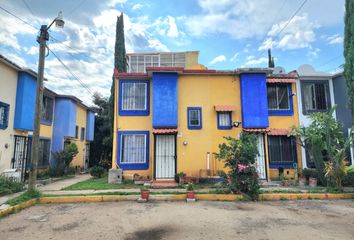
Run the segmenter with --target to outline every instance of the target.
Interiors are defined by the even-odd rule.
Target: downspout
[[[114,118],[113,135],[113,139],[112,156],[112,169],[117,169],[116,159],[117,153],[117,116],[117,91],[118,93],[117,84],[117,80],[118,79],[114,78],[114,90],[115,88],[114,95]]]

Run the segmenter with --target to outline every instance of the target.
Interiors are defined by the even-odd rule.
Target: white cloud
[[[253,56],[250,56],[246,58],[246,62],[245,64],[246,66],[255,65],[259,65],[263,63],[267,63],[268,62],[268,58],[264,57],[261,57],[257,59]]]
[[[343,44],[343,42],[344,38],[338,34],[334,34],[334,35],[327,37],[326,40],[327,40],[329,44]]]
[[[237,62],[238,60],[238,56],[241,54],[239,53],[235,53],[231,59],[229,60],[232,62]]]
[[[108,3],[109,8],[110,7],[114,7],[119,4],[122,4],[127,2],[127,0],[109,0]]]
[[[309,47],[309,49],[307,55],[308,56],[310,60],[317,58],[318,58],[318,55],[321,50],[319,48],[315,48]]]
[[[307,14],[300,16],[296,16],[288,23],[288,21],[283,21],[277,24],[274,24],[271,29],[268,33],[268,38],[264,40],[258,50],[265,50],[269,48],[278,48],[284,50],[289,50],[293,49],[306,48],[311,46],[311,45],[316,39],[315,31],[319,26],[309,20]],[[289,24],[286,26],[287,23]]]
[[[175,18],[171,16],[166,16],[168,17],[160,17],[151,25],[147,27],[153,27],[157,30],[155,31],[162,36],[166,36],[170,38],[177,38],[179,35],[179,31],[176,23],[176,19]]]
[[[133,4],[132,9],[134,11],[136,11],[142,8],[143,8],[143,4],[138,3],[134,5]]]
[[[220,55],[216,57],[212,60],[211,60],[209,64],[211,65],[215,65],[217,63],[224,62],[226,61],[226,57],[224,55]]]

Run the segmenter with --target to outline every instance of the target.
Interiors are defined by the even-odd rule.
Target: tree
[[[249,196],[253,200],[258,200],[259,191],[260,187],[258,174],[254,165],[258,154],[257,139],[256,135],[242,132],[239,139],[235,139],[230,137],[224,137],[228,142],[219,145],[219,153],[216,154],[217,159],[223,161],[225,166],[229,171],[227,175],[230,181],[229,183],[229,187],[232,192],[237,193],[241,192]]]
[[[101,165],[106,166],[105,162],[111,163],[112,144],[111,137],[111,124],[110,119],[108,114],[109,112],[109,103],[108,98],[104,98],[99,93],[95,92],[93,98],[93,102],[95,106],[92,108],[96,111],[95,118],[95,137],[93,141],[90,146],[90,159],[89,166]],[[106,168],[110,168],[107,165]]]
[[[50,170],[52,175],[57,176],[63,176],[63,175],[67,174],[69,166],[73,159],[78,153],[78,148],[76,144],[75,143],[71,143],[67,145],[66,145],[63,150],[54,152],[53,154],[54,158],[56,161],[55,166],[52,166]]]
[[[345,5],[345,11],[346,9],[345,18],[344,41],[344,55],[345,59],[344,70],[344,74],[346,81],[349,100],[349,106],[352,112],[353,119],[354,117],[354,0],[346,0]]]
[[[268,67],[270,68],[274,68],[275,65],[274,60],[274,59],[271,55],[271,49],[268,49]]]

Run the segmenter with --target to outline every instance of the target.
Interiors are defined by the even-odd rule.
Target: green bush
[[[318,178],[318,173],[316,169],[314,168],[306,168],[302,170],[302,174],[305,178],[309,179],[310,178]]]
[[[343,182],[343,186],[348,187],[354,187],[354,172],[352,172],[348,173],[345,177],[344,175]]]
[[[14,193],[19,192],[23,190],[23,183],[15,181],[14,179],[5,177],[4,176],[0,176],[0,195],[2,195]]]
[[[227,178],[229,179],[228,186],[232,192],[237,193],[243,193],[247,195],[254,201],[258,199],[260,189],[259,178],[258,174],[255,167],[253,165],[255,162],[258,154],[257,139],[257,135],[241,132],[240,139],[236,139],[229,137],[224,138],[228,141],[227,145],[226,143],[219,145],[219,153],[216,154],[218,160],[222,160],[226,168],[231,169],[227,174]]]
[[[56,161],[55,165],[50,167],[50,176],[55,177],[59,177],[69,173],[68,172],[69,166],[74,157],[78,154],[78,148],[76,144],[75,143],[71,143],[67,145],[66,145],[64,149],[65,150],[54,152],[53,155]]]
[[[95,166],[91,168],[89,172],[91,173],[89,174],[95,178],[100,178],[104,175],[106,171],[103,167],[99,166]]]

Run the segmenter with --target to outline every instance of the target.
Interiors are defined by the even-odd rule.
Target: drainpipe
[[[210,170],[210,152],[207,152],[207,170]]]

